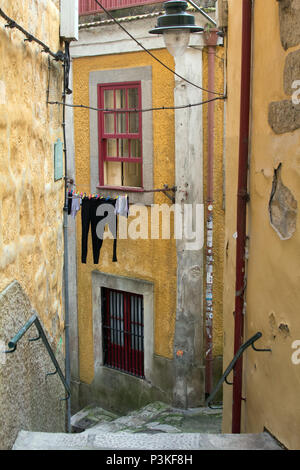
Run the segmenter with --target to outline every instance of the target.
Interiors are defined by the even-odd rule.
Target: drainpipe
[[[214,123],[215,101],[208,102],[207,130],[208,134],[207,169],[207,186],[206,209],[206,300],[206,323],[205,328],[206,332],[205,339],[205,396],[209,396],[212,390],[213,380],[213,372],[212,368],[213,364],[213,201],[213,185],[214,145]],[[218,39],[217,33],[218,29],[213,28],[204,33],[204,40],[207,47],[208,55],[208,90],[215,90],[215,52]],[[213,93],[208,93],[208,99],[213,99]]]
[[[252,0],[243,0],[242,5],[242,42],[241,75],[240,124],[239,149],[238,178],[237,203],[237,229],[236,252],[236,272],[234,326],[234,355],[243,342],[244,312],[244,295],[246,282],[245,265],[246,231],[246,210],[248,193],[247,192],[248,162],[249,135],[250,91],[251,65],[251,34],[252,12]],[[241,425],[242,378],[243,369],[242,356],[234,367],[233,388],[232,421],[232,433],[240,433]]]
[[[65,52],[66,56],[63,68],[64,72],[63,103],[63,121],[62,125],[63,129],[64,151],[65,161],[65,192],[63,213],[64,239],[64,273],[65,317],[65,378],[68,386],[70,387],[70,339],[69,330],[70,332],[69,323],[70,323],[69,316],[69,282],[68,259],[68,182],[67,176],[68,174],[67,155],[66,134],[65,112],[66,94],[69,92],[68,87],[68,81],[69,67],[67,62],[69,57],[69,43],[65,40]],[[67,432],[71,432],[71,407],[70,398],[66,402],[67,414]]]

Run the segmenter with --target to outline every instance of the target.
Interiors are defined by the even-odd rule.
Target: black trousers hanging
[[[82,263],[86,264],[88,248],[88,239],[89,229],[91,225],[93,257],[94,264],[98,264],[100,252],[103,241],[102,237],[99,237],[97,233],[97,225],[106,218],[109,212],[111,217],[114,216],[114,227],[113,234],[114,238],[113,247],[113,256],[112,261],[117,262],[116,250],[117,244],[117,217],[114,213],[114,209],[116,201],[115,199],[108,199],[84,198],[82,201],[81,211],[82,229],[82,254],[81,259]],[[103,205],[107,203],[109,211],[103,211],[103,215],[97,215],[97,211],[100,205]]]

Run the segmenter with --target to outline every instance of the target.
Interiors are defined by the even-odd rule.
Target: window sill
[[[111,186],[97,186],[97,189],[100,190],[110,190],[121,192],[135,192],[142,193],[144,192],[144,188],[136,187],[127,187],[121,186],[123,187]]]
[[[152,192],[145,192],[144,188],[138,187],[126,187],[106,186],[102,186],[98,185],[100,186],[96,186],[97,191],[102,194],[106,196],[117,197],[118,195],[127,194],[129,195],[129,200],[130,204],[140,204],[150,206],[154,203],[154,197]]]

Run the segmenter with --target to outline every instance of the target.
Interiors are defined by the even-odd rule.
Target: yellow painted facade
[[[248,232],[249,237],[245,326],[245,340],[260,330],[263,335],[256,347],[271,348],[272,352],[256,352],[250,349],[244,354],[243,395],[246,399],[242,404],[242,431],[247,433],[262,432],[265,428],[289,449],[299,449],[300,409],[299,395],[300,385],[299,365],[292,361],[293,343],[300,339],[299,306],[299,273],[300,233],[297,219],[296,229],[289,239],[281,239],[270,223],[269,206],[275,169],[281,164],[281,180],[298,202],[300,197],[299,143],[300,130],[275,134],[268,122],[269,103],[292,99],[284,93],[283,76],[287,56],[290,52],[298,50],[300,45],[284,50],[280,40],[279,1],[254,2],[253,30],[252,88],[249,187],[250,199],[248,206]],[[235,242],[233,235],[236,230],[236,205],[239,123],[241,51],[241,2],[229,0],[227,59],[228,94],[226,120],[226,202],[224,288],[224,368],[233,357],[233,346],[235,282]],[[224,385],[224,432],[231,432],[232,388]]]
[[[80,377],[82,381],[91,383],[94,373],[94,359],[93,352],[91,274],[94,269],[99,269],[103,272],[146,280],[154,282],[155,315],[155,353],[168,358],[172,358],[172,341],[174,332],[176,305],[176,251],[175,240],[147,240],[118,240],[117,252],[118,260],[117,264],[112,262],[112,240],[104,240],[100,255],[100,266],[93,265],[91,245],[89,240],[88,258],[86,265],[78,263],[78,312]],[[173,106],[173,96],[174,80],[171,74],[157,63],[154,63],[146,53],[136,53],[77,59],[73,61],[74,85],[74,103],[88,103],[89,72],[96,70],[108,70],[139,66],[152,66],[153,100],[153,107]],[[174,111],[157,111],[153,118],[154,188],[162,188],[164,184],[174,187],[174,135],[170,130],[174,128]],[[88,111],[77,110],[74,119],[76,158],[76,185],[84,191],[90,191],[89,140],[89,115]],[[155,51],[158,57],[173,68],[173,58],[165,51]],[[154,202],[158,204],[170,203],[164,195],[157,193],[154,197]],[[81,224],[77,222],[78,234],[78,259],[80,259],[81,247]],[[128,225],[133,218],[129,217]]]
[[[41,47],[33,42],[24,42],[25,36],[18,30],[5,28],[5,21],[1,16],[0,21],[0,215],[0,292],[16,279],[20,283],[46,327],[50,335],[57,340],[64,335],[64,327],[62,301],[63,254],[63,226],[64,184],[63,179],[54,183],[54,143],[59,137],[62,141],[62,111],[56,107],[52,108],[46,104],[48,85],[51,97],[60,100],[62,89],[62,65],[51,60],[49,71],[48,64],[48,55],[41,53]],[[59,37],[59,1],[35,2],[28,0],[21,2],[13,2],[5,0],[0,3],[4,12],[45,43],[55,52],[61,48]]]
[[[112,263],[112,240],[104,240],[100,255],[100,265],[94,266],[92,259],[91,241],[89,247],[87,265],[78,262],[78,323],[80,374],[80,380],[86,383],[92,383],[94,376],[94,355],[92,313],[92,271],[98,268],[102,272],[151,281],[154,283],[154,307],[155,317],[154,322],[155,354],[173,360],[173,344],[176,310],[177,274],[176,245],[175,240],[152,240],[118,240],[118,263]],[[89,73],[96,70],[109,70],[142,66],[152,66],[152,107],[174,106],[174,76],[143,52],[93,57],[75,58],[73,62],[74,103],[89,103]],[[164,184],[171,186],[175,185],[174,111],[153,111],[154,188],[162,188]],[[80,191],[86,192],[90,191],[89,135],[89,111],[80,109],[74,112],[76,176],[76,184]],[[224,216],[222,206],[222,183],[223,179],[222,162],[223,115],[222,104],[216,106],[216,200],[216,227],[222,229]],[[214,339],[215,343],[214,356],[222,355],[222,271],[217,267],[215,285],[216,303]],[[154,50],[155,55],[167,65],[174,69],[173,57],[165,50]],[[223,90],[223,60],[220,64],[216,63],[216,86]],[[77,220],[77,259],[80,260],[81,252],[81,222]],[[216,236],[216,256],[222,260],[222,232]],[[162,193],[154,193],[154,204],[171,204]],[[204,81],[207,79],[207,56],[203,53]],[[206,127],[206,113],[204,109],[202,126]],[[206,137],[204,137],[204,158],[206,158]],[[150,210],[148,207],[150,232]],[[220,47],[217,53],[223,55]],[[129,224],[134,218],[130,217]]]

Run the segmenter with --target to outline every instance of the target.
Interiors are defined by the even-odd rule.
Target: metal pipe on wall
[[[71,378],[70,377],[70,345],[69,322],[69,281],[68,258],[68,198],[67,194],[68,188],[68,181],[67,177],[68,173],[66,141],[66,133],[65,110],[65,106],[63,106],[63,122],[62,124],[63,130],[65,165],[65,193],[63,213],[64,239],[64,283],[65,305],[65,376],[68,387],[70,387]],[[69,43],[65,41],[65,58],[63,66],[64,74],[63,102],[65,105],[66,99],[66,95],[68,91],[69,61]],[[71,432],[71,408],[70,397],[67,401],[67,432]]]
[[[205,329],[206,333],[205,338],[205,396],[209,396],[212,390],[213,382],[213,260],[213,216],[214,186],[213,182],[214,176],[214,127],[215,103],[212,101],[208,103],[207,126],[208,138],[207,149],[207,179],[206,212],[206,304],[206,320]],[[218,38],[218,29],[211,29],[204,33],[204,37],[205,43],[208,48],[208,90],[215,90],[215,55]],[[208,99],[214,97],[209,92]]]
[[[245,252],[246,244],[246,210],[248,194],[248,161],[250,110],[250,91],[251,69],[251,48],[252,4],[252,0],[243,0],[242,7],[242,28],[241,73],[240,117],[239,153],[238,172],[237,207],[237,229],[236,252],[236,272],[234,326],[234,355],[237,352],[243,342],[244,318],[244,297],[246,278]],[[232,433],[240,433],[241,427],[242,378],[243,368],[242,356],[237,362],[234,371],[233,384],[232,429]]]

